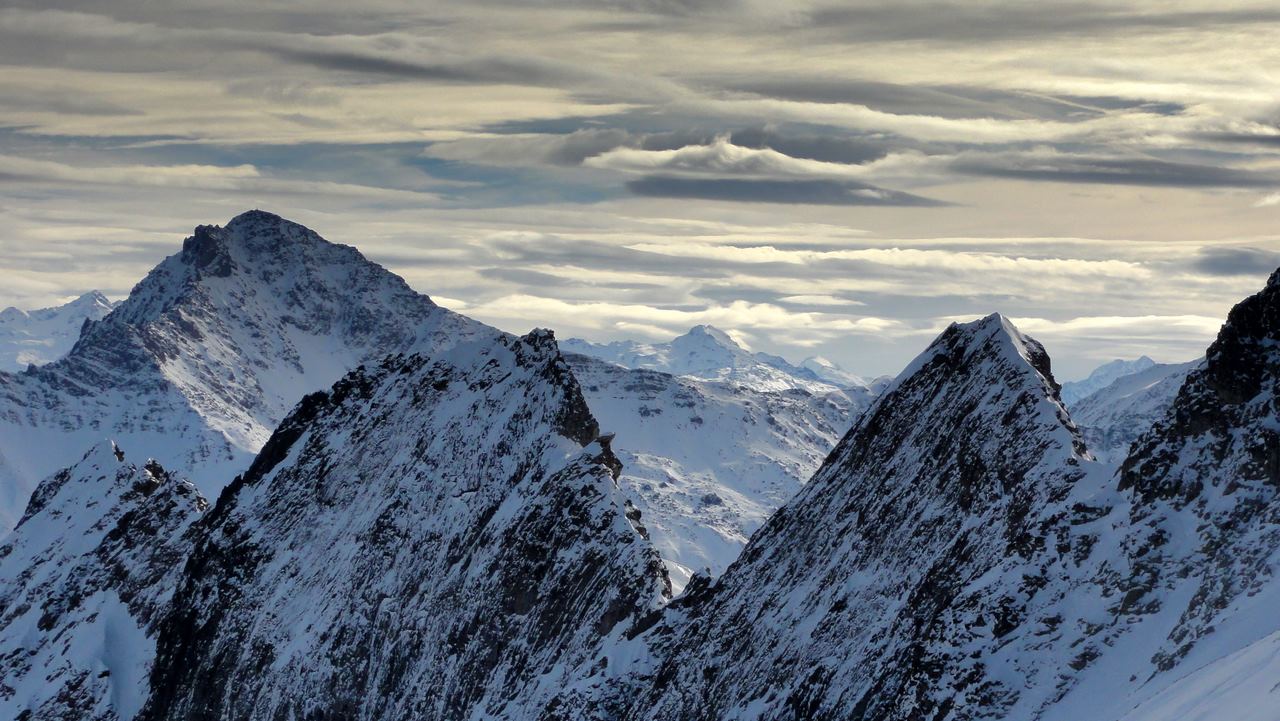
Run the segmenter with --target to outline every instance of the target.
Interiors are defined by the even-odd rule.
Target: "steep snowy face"
[[[1280,629],[1274,610],[1280,601],[1280,583],[1275,582],[1280,557],[1280,274],[1278,270],[1263,290],[1234,307],[1202,364],[1190,373],[1165,417],[1138,440],[1119,471],[1119,488],[1133,498],[1124,545],[1130,567],[1120,580],[1125,606],[1146,643],[1134,674],[1146,683],[1131,692],[1135,697],[1169,685],[1184,673],[1237,652]],[[1081,687],[1082,698],[1106,681],[1103,677]]]
[[[307,228],[261,210],[236,216],[226,227],[199,226],[180,251],[156,267],[105,322],[91,326],[77,350],[79,357],[99,352],[130,333],[170,384],[189,400],[196,412],[239,448],[258,449],[282,417],[304,394],[326,387],[362,361],[409,349],[432,350],[474,333],[477,325],[440,308],[392,273],[365,259],[353,248],[328,242]]]
[[[1080,428],[1088,448],[1098,459],[1118,466],[1127,455],[1132,442],[1164,416],[1174,400],[1186,377],[1201,361],[1197,360],[1180,364],[1155,364],[1135,373],[1123,376],[1085,398],[1076,400],[1071,407],[1072,418]]]
[[[79,337],[84,322],[102,319],[115,305],[98,291],[91,291],[62,306],[26,311],[11,307],[0,311],[0,371],[23,371],[30,365],[41,365],[54,361],[69,351]]]
[[[1133,360],[1117,359],[1104,364],[1095,369],[1085,379],[1066,382],[1061,385],[1061,397],[1064,403],[1073,408],[1077,402],[1086,398],[1123,377],[1145,371],[1157,365],[1154,360],[1145,355]]]
[[[399,356],[347,375],[328,392],[308,395],[282,424],[243,477],[230,485],[199,529],[201,540],[188,563],[169,616],[163,621],[151,696],[142,717],[151,719],[259,719],[329,717],[388,719],[537,718],[567,714],[578,701],[565,688],[570,677],[590,686],[604,646],[661,605],[670,593],[662,562],[645,539],[639,514],[625,502],[614,478],[619,466],[548,331],[465,343],[435,357]]]
[[[707,570],[717,576],[737,557],[750,535],[806,482],[868,403],[864,399],[837,391],[817,396],[801,389],[765,392],[731,384],[707,382],[646,370],[632,370],[582,355],[566,355],[590,407],[604,430],[618,434],[612,448],[624,465],[619,482],[643,513],[650,537],[667,564],[677,593],[682,589],[693,572]]]
[[[23,374],[0,374],[0,525],[8,527],[36,481],[75,459],[73,455],[104,433],[127,445],[153,449],[165,465],[192,469],[194,481],[214,492],[245,467],[279,421],[304,394],[326,387],[359,363],[411,348],[428,352],[492,330],[439,307],[407,286],[401,278],[364,259],[354,248],[329,243],[310,230],[268,213],[254,211],[237,216],[226,227],[200,226],[179,252],[159,264],[108,317],[88,324],[78,342],[64,359]]]
[[[192,484],[169,473],[153,461],[133,464],[115,444],[101,441],[78,462],[40,483],[16,529],[0,544],[0,713],[4,718],[47,719],[129,719],[145,699],[157,617],[167,603],[189,547],[183,534],[208,506]]]
[[[562,344],[565,351],[593,357],[628,368],[650,370],[705,381],[729,383],[760,391],[777,391],[801,389],[817,394],[825,394],[840,389],[870,398],[871,394],[862,382],[847,385],[824,378],[810,369],[792,365],[782,358],[764,353],[753,353],[744,348],[727,333],[710,325],[698,325],[668,343],[644,344],[633,341],[619,341],[607,344],[597,344],[577,339],[570,339]]]
[[[1061,404],[1044,349],[997,315],[964,325],[953,325],[917,358],[846,436],[811,481],[754,536],[737,562],[710,588],[695,582],[646,639],[656,659],[650,672],[651,693],[634,689],[633,718],[899,719],[996,717],[1014,704],[1023,685],[1025,659],[990,660],[997,650],[1040,629],[1031,619],[1061,564],[1072,564],[1073,548],[1061,548],[1076,485],[1091,474],[1094,465]]]

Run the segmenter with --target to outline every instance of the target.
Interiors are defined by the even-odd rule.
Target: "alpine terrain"
[[[817,393],[828,393],[836,389],[842,389],[865,400],[874,394],[873,387],[882,386],[888,379],[880,378],[870,381],[849,373],[830,361],[817,357],[807,359],[797,366],[778,356],[748,350],[726,332],[710,325],[698,325],[667,343],[647,344],[634,341],[616,341],[605,345],[570,338],[562,344],[565,352],[587,355],[628,368],[658,371],[699,380],[723,382],[763,391],[802,389]]]
[[[549,332],[537,331],[522,338],[504,336],[463,343],[436,357],[398,355],[344,377],[330,392],[308,395],[282,424],[246,473],[229,486],[201,525],[168,616],[162,620],[150,698],[143,719],[294,718],[460,719],[467,718],[562,718],[575,706],[569,680],[599,673],[600,653],[670,597],[666,571],[615,481],[619,466]]]
[[[24,721],[242,719],[598,721],[978,721],[1273,719],[1280,666],[1280,272],[1232,310],[1202,361],[1107,365],[1065,399],[1045,348],[998,314],[948,327],[892,382],[857,383],[817,358],[798,365],[744,349],[727,333],[702,326],[666,345],[558,343],[548,329],[512,336],[441,308],[359,254],[276,216],[253,210],[220,227],[203,226],[102,319],[88,321],[68,354],[45,365],[0,375],[0,451],[13,528],[0,545],[0,711]]]
[[[1140,371],[1119,377],[1106,386],[1071,404],[1071,416],[1080,426],[1090,450],[1101,460],[1117,464],[1127,455],[1131,443],[1163,416],[1175,398],[1186,377],[1201,361],[1192,361],[1179,364],[1153,364]]]
[[[78,458],[91,445],[109,436],[127,448],[146,448],[167,468],[184,469],[205,492],[215,493],[246,465],[291,407],[306,393],[327,387],[352,367],[400,350],[441,348],[477,333],[485,327],[437,306],[393,274],[363,258],[354,248],[330,243],[308,229],[260,210],[236,216],[226,227],[202,226],[134,288],[129,297],[102,319],[88,322],[70,352],[60,360],[19,373],[0,373],[0,527],[11,528],[36,482]]]
[[[15,719],[129,719],[144,702],[157,622],[166,609],[191,545],[183,535],[209,506],[192,484],[142,456],[132,460],[124,450],[105,440],[89,449],[83,458],[39,484],[15,530],[0,545],[0,715]]]
[[[86,322],[99,320],[108,314],[115,305],[98,291],[91,291],[62,306],[26,311],[13,307],[0,311],[0,371],[23,371],[30,365],[41,365],[54,361],[67,353],[78,339],[81,329]]]
[[[1275,707],[1274,655],[1280,624],[1272,614],[1280,589],[1274,574],[1280,562],[1280,424],[1280,277],[1278,270],[1264,290],[1234,308],[1202,364],[1190,372],[1164,416],[1137,440],[1117,474],[1093,460],[1062,406],[1043,349],[998,316],[947,330],[876,402],[797,497],[771,518],[720,580],[692,585],[650,632],[634,674],[619,676],[620,697],[631,700],[630,718],[805,719],[1128,719],[1241,717],[1266,718],[1256,710]]]
[[[604,428],[618,435],[612,446],[623,464],[620,483],[643,513],[651,539],[668,565],[674,589],[679,593],[695,571],[718,575],[737,557],[750,535],[806,482],[868,402],[835,388],[822,392],[800,388],[762,391],[731,383],[705,381],[648,370],[629,369],[583,355],[567,354],[566,358],[581,383],[585,398]]]

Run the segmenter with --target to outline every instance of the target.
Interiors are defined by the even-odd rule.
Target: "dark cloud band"
[[[899,191],[886,190],[863,184],[831,180],[769,180],[722,178],[691,178],[661,175],[654,175],[627,182],[627,188],[635,194],[648,197],[685,198],[739,202],[863,206],[901,206],[930,207],[946,205],[939,201]]]

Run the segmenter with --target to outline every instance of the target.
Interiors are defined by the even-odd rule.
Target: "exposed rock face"
[[[1059,400],[1045,351],[997,315],[967,325],[953,325],[905,371],[847,435],[802,492],[767,523],[717,585],[684,598],[648,636],[657,660],[651,672],[654,692],[632,707],[632,718],[906,719],[979,717],[1008,711],[1017,702],[1025,659],[995,664],[992,655],[1040,622],[1031,617],[1060,566],[1076,563],[1066,533],[1074,488],[1093,465]]]
[[[1119,474],[1120,488],[1133,497],[1125,546],[1132,564],[1125,603],[1146,618],[1159,642],[1139,676],[1196,667],[1234,652],[1280,628],[1273,609],[1280,600],[1280,585],[1275,578],[1280,559],[1280,271],[1276,272],[1263,290],[1234,307],[1202,365],[1190,373],[1166,416],[1135,443]]]
[[[618,434],[613,448],[624,465],[619,482],[644,515],[650,537],[668,565],[677,593],[693,573],[707,569],[717,576],[737,557],[750,535],[801,488],[865,407],[838,390],[819,395],[802,389],[760,391],[736,384],[707,382],[646,370],[629,369],[590,357],[573,354],[565,356],[581,384],[588,403],[604,429]]]
[[[146,695],[157,618],[166,606],[189,547],[183,534],[208,506],[191,483],[170,474],[152,460],[140,465],[126,461],[124,452],[108,441],[96,445],[78,462],[41,483],[16,529],[0,546],[0,716],[19,719],[129,719],[137,711]]]
[[[1223,710],[1265,708],[1274,701],[1273,650],[1279,635],[1280,491],[1280,271],[1263,291],[1236,306],[1203,364],[1191,372],[1164,419],[1138,439],[1118,475],[1090,460],[1058,400],[1042,349],[996,318],[950,329],[911,366],[863,418],[806,488],[765,525],[722,579],[712,585],[698,579],[644,635],[631,673],[618,672],[612,701],[627,699],[627,719],[1012,719],[1167,719],[1221,698]]]
[[[569,717],[580,701],[566,686],[573,678],[587,685],[600,668],[603,649],[670,596],[662,561],[644,539],[639,517],[624,501],[615,481],[617,464],[549,332],[466,343],[436,357],[398,356],[348,375],[329,392],[308,396],[283,423],[244,476],[229,486],[204,524],[168,617],[162,623],[153,689],[144,719],[298,718],[444,719]]]
[[[88,324],[73,349],[61,360],[22,374],[0,373],[0,528],[10,528],[36,481],[71,462],[95,439],[108,434],[126,446],[152,449],[166,466],[191,470],[195,482],[214,493],[248,463],[289,409],[306,393],[325,388],[358,364],[404,350],[432,351],[472,336],[497,332],[441,308],[408,287],[402,279],[363,258],[355,249],[327,242],[312,231],[266,212],[252,211],[236,217],[226,227],[200,226],[179,252],[158,265],[108,317]]]

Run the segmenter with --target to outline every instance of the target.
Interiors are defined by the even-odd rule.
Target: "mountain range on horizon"
[[[18,719],[421,718],[604,721],[862,718],[871,721],[1011,719],[1153,721],[1187,713],[1243,719],[1274,702],[1280,627],[1273,617],[1280,563],[1280,270],[1232,311],[1204,358],[1181,364],[1115,360],[1077,383],[1058,384],[1046,349],[999,313],[948,327],[895,378],[864,379],[816,356],[797,363],[746,349],[724,330],[700,325],[666,343],[559,341],[547,329],[514,336],[441,307],[359,253],[274,214],[250,210],[223,226],[201,226],[117,304],[90,293],[65,308],[2,316],[14,339],[48,353],[0,376],[0,518],[11,531],[0,545],[0,710]]]

